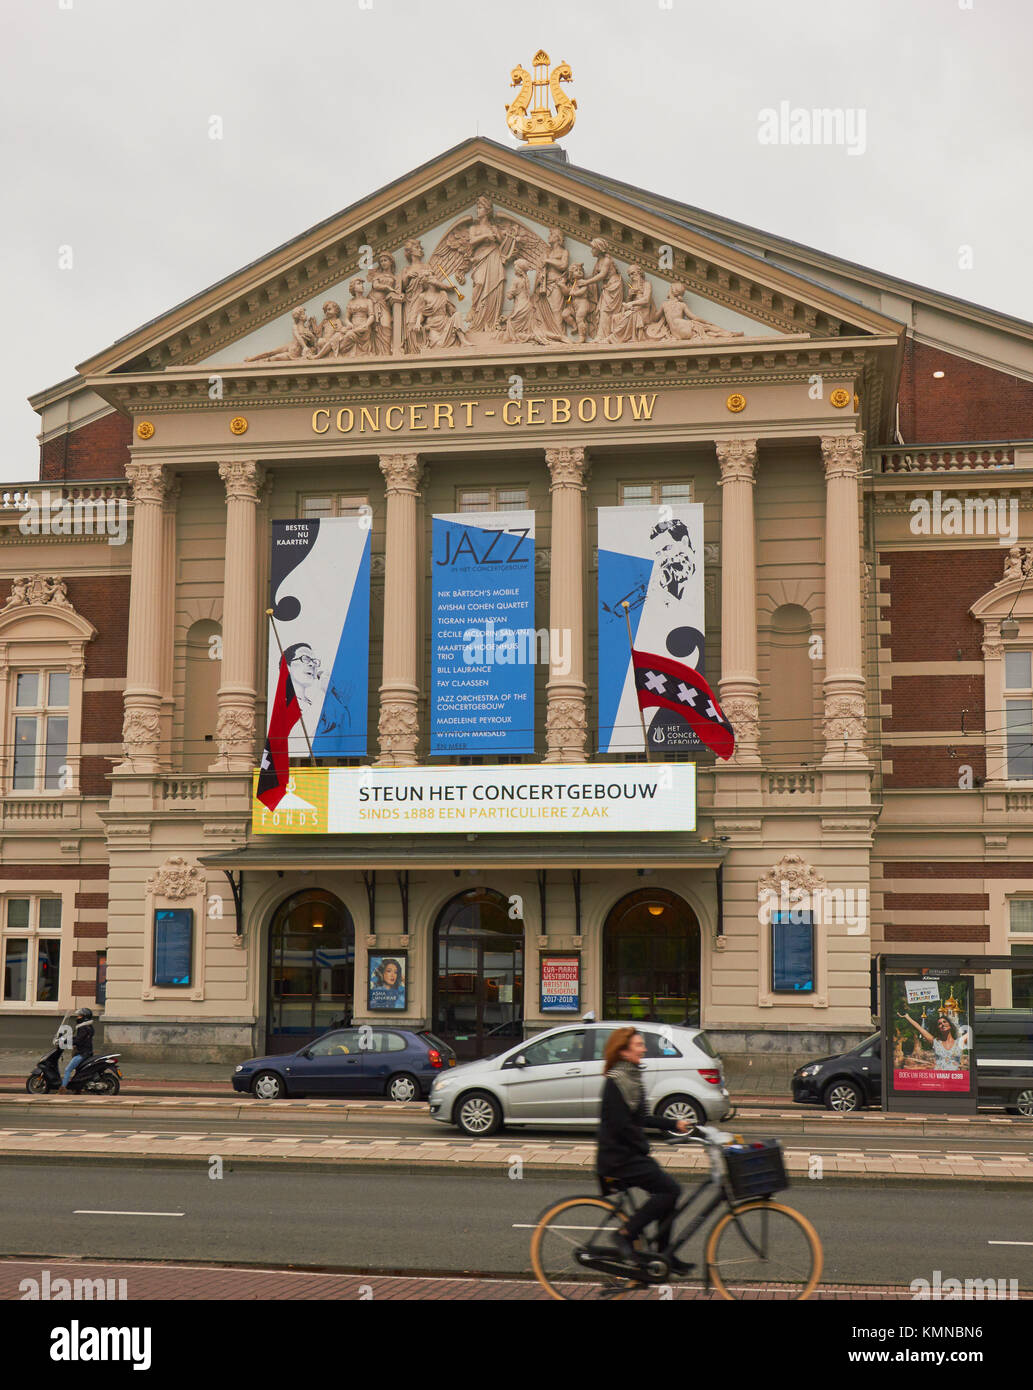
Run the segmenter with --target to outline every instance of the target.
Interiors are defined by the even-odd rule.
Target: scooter
[[[117,1095],[120,1090],[121,1071],[118,1066],[119,1054],[104,1054],[91,1057],[81,1063],[72,1074],[67,1093]],[[71,1015],[66,1015],[53,1040],[54,1048],[42,1057],[26,1081],[26,1091],[32,1095],[44,1094],[61,1089],[63,1075],[61,1060],[62,1051],[71,1045],[72,1032],[69,1020]]]

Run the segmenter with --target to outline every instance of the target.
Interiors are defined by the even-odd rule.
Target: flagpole
[[[274,610],[270,607],[266,611],[282,660],[284,656],[284,651],[279,637],[274,618]],[[298,706],[298,715],[308,748],[310,758],[315,761],[314,755],[305,724],[299,701]],[[288,742],[288,767],[290,762],[289,747],[289,739]]]
[[[638,699],[638,689],[634,674],[634,652],[633,637],[630,622],[630,605],[627,600],[623,600],[621,604],[624,610],[632,660],[633,683],[635,687],[635,697],[639,712],[644,739],[646,762],[651,763],[648,736],[648,732],[644,716],[644,711]]]

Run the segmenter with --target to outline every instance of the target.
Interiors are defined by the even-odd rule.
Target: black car
[[[845,1113],[881,1102],[881,1037],[876,1033],[848,1052],[809,1063],[797,1069],[792,1078],[793,1102],[804,1104],[823,1104],[829,1109]]]
[[[975,1010],[975,1041],[978,1071],[979,1105],[1002,1106],[1009,1112],[1033,1119],[1033,1011],[1014,1009]],[[848,1052],[809,1063],[797,1069],[792,1078],[793,1102],[804,1104],[822,1104],[829,1109],[845,1113],[881,1103],[881,1037],[877,1032]]]
[[[426,1099],[438,1074],[457,1063],[453,1049],[429,1032],[384,1026],[358,1025],[332,1031],[308,1043],[295,1053],[252,1058],[236,1067],[232,1079],[233,1090],[249,1093],[259,1099],[281,1099],[286,1097],[372,1095],[402,1102]]]

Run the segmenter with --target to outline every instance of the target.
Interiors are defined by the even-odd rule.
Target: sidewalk
[[[413,1274],[392,1276],[187,1264],[82,1261],[68,1262],[43,1256],[33,1260],[0,1259],[0,1302],[25,1297],[18,1285],[30,1279],[52,1291],[58,1279],[74,1280],[125,1280],[128,1301],[274,1300],[439,1301],[549,1301],[548,1293],[531,1279],[484,1279]],[[894,1300],[914,1298],[909,1286],[872,1286],[819,1284],[810,1300]],[[721,1301],[715,1290],[707,1294],[698,1284],[677,1285],[670,1291],[674,1299]],[[751,1298],[786,1299],[789,1294],[773,1285],[751,1290]],[[652,1289],[634,1297],[657,1300],[661,1293]],[[1019,1293],[1019,1299],[1033,1298],[1032,1293]]]

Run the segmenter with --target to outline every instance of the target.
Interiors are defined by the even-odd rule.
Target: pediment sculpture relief
[[[603,238],[591,241],[592,268],[573,262],[562,231],[551,228],[546,241],[516,218],[496,211],[489,198],[481,196],[472,212],[453,223],[427,260],[422,242],[414,237],[401,248],[405,263],[400,269],[394,253],[381,251],[373,268],[350,281],[348,305],[326,300],[321,321],[300,307],[292,311],[292,342],[248,357],[245,361],[272,363],[413,355],[444,350],[494,352],[504,345],[553,349],[563,346],[709,342],[738,338],[744,335],[694,316],[684,301],[686,286],[675,281],[662,302],[656,304],[652,283],[641,266],[631,263],[624,274]]]
[[[67,586],[60,576],[37,574],[16,577],[12,581],[10,594],[4,606],[4,611],[14,607],[32,605],[51,605],[55,607],[72,608],[68,597]]]

